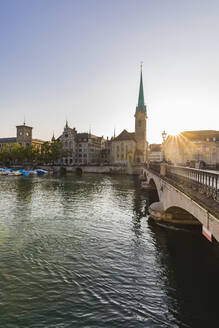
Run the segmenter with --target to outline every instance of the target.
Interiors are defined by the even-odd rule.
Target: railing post
[[[160,175],[162,176],[166,176],[167,172],[167,164],[165,163],[161,163],[160,168]]]

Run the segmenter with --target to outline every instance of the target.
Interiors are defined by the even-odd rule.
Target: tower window
[[[138,127],[141,127],[141,121],[139,119],[138,123]]]

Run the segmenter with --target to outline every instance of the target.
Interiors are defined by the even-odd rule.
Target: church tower
[[[145,104],[144,101],[143,80],[142,75],[142,67],[141,65],[140,82],[139,95],[138,100],[138,104],[136,108],[135,117],[135,138],[137,142],[137,147],[135,157],[135,161],[141,163],[139,162],[144,163],[146,160],[147,143],[146,138],[146,129],[147,113],[147,109]]]
[[[31,146],[32,144],[32,127],[26,126],[25,122],[24,121],[23,125],[20,125],[16,127],[17,129],[17,143],[25,147],[27,146]]]

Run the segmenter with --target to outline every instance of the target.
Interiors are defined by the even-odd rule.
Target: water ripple
[[[199,237],[190,241],[188,232],[172,231],[148,225],[145,209],[147,194],[142,195],[135,180],[128,177],[116,177],[88,175],[80,177],[53,178],[49,177],[44,179],[36,178],[9,179],[0,176],[0,297],[1,327],[8,328],[36,327],[41,328],[84,327],[106,328],[175,327],[202,327],[198,323],[205,321],[206,317],[203,313],[201,320],[197,315],[197,309],[190,305],[198,303],[201,308],[197,288],[192,294],[187,286],[192,286],[191,277],[195,275],[197,282],[194,287],[198,287],[198,282],[202,282],[203,290],[206,296],[208,291],[203,282],[209,271],[199,269],[197,260],[190,270],[192,261],[188,262],[188,249],[195,259],[199,257],[200,247],[207,247]],[[213,252],[208,248],[204,260],[213,271],[212,283],[218,277],[219,269],[215,264]],[[185,273],[186,277],[181,273],[187,262],[190,266]],[[183,238],[187,239],[183,252],[178,241],[183,245]],[[212,323],[216,316],[211,312]],[[215,306],[211,301],[211,311]]]

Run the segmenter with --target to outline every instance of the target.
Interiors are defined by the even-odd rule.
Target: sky
[[[138,98],[140,75],[140,62],[143,61],[143,77],[145,101],[147,108],[147,138],[150,143],[160,143],[162,139],[161,134],[164,129],[169,134],[175,134],[186,130],[219,129],[219,44],[218,40],[219,30],[219,1],[185,0],[62,0],[0,0],[0,137],[11,137],[16,135],[16,125],[23,123],[25,117],[26,124],[34,127],[33,136],[45,140],[51,139],[53,132],[57,138],[62,132],[66,121],[79,132],[90,131],[99,136],[111,137],[115,130],[117,135],[124,129],[134,131],[134,116]]]

